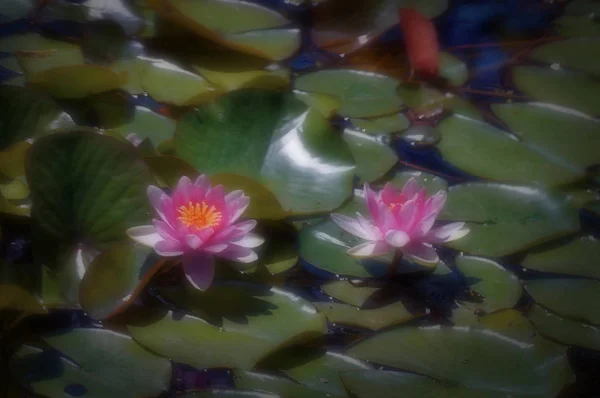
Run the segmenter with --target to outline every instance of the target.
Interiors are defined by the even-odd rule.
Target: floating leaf
[[[566,4],[564,11],[566,15],[586,15],[598,13],[600,12],[600,5],[594,0],[574,0]]]
[[[456,383],[468,388],[482,388],[512,394],[536,394],[542,396],[555,396],[568,383],[572,382],[574,378],[563,349],[554,345],[526,343],[492,331],[465,327],[402,327],[370,337],[351,347],[348,351],[350,355],[379,364],[395,367],[432,377],[438,380]]]
[[[209,398],[213,397],[217,398],[221,397],[230,398],[285,398],[278,395],[260,391],[244,390],[220,389],[211,389],[207,390],[195,392],[191,392],[178,395],[178,397],[183,398]]]
[[[366,286],[357,286],[346,280],[336,280],[338,281],[329,282],[321,286],[321,289],[328,295],[342,301],[357,307],[363,307],[364,304],[368,302],[370,297],[377,293],[382,288]]]
[[[505,269],[498,263],[488,259],[469,256],[458,256],[455,260],[457,267],[463,275],[469,288],[482,296],[483,302],[470,302],[468,301],[461,303],[471,309],[478,309],[488,312],[492,312],[502,309],[515,307],[522,294],[522,287],[519,280],[516,276]]]
[[[0,6],[0,21],[4,22],[7,21],[11,21],[27,17],[30,11],[34,8],[35,2],[34,0],[4,0]]]
[[[132,146],[107,137],[83,131],[55,135],[42,138],[33,145],[29,153],[27,169],[27,178],[31,192],[34,216],[46,233],[61,240],[82,239],[93,239],[98,242],[106,242],[125,237],[125,230],[129,227],[142,224],[147,218],[149,213],[148,202],[145,191],[150,181],[150,176],[145,166]]]
[[[438,128],[442,135],[442,139],[437,146],[446,160],[455,166],[477,176],[504,181],[511,181],[525,183],[537,182],[550,185],[561,185],[576,181],[584,177],[584,171],[573,166],[564,164],[547,155],[539,152],[537,148],[528,146],[527,142],[523,143],[518,142],[502,131],[488,124],[458,115],[445,119]]]
[[[182,176],[186,176],[193,179],[199,175],[198,171],[195,168],[185,161],[175,156],[165,155],[159,156],[148,156],[143,159],[152,173],[164,185],[171,188],[175,187],[177,183]]]
[[[590,15],[580,16],[565,15],[555,19],[554,22],[556,31],[562,36],[568,38],[594,38],[600,36],[600,27],[593,17],[594,13]]]
[[[552,247],[543,247],[535,249],[529,252],[521,264],[524,268],[545,272],[582,276],[600,279],[600,241],[591,236],[585,236],[576,238],[568,242]]]
[[[453,55],[442,51],[439,55],[440,57],[439,73],[441,77],[446,79],[453,86],[461,86],[468,80],[469,76],[469,72],[465,63]]]
[[[490,256],[505,256],[570,233],[576,232],[579,228],[579,223],[577,210],[569,206],[565,200],[549,191],[539,187],[481,182],[483,183],[465,183],[450,187],[446,206],[442,212],[441,218],[447,220],[466,221],[471,233],[461,239],[448,244],[458,250],[477,255]]]
[[[405,83],[398,87],[398,94],[406,104],[408,106],[419,115],[435,114],[443,110],[448,110],[452,113],[473,119],[483,121],[481,111],[473,104],[465,99],[450,92],[443,93],[438,90],[423,84],[418,85]]]
[[[570,68],[574,68],[594,75],[600,75],[600,61],[592,55],[600,50],[600,39],[584,38],[579,39],[575,39],[556,41],[544,44],[535,48],[530,56],[535,60],[549,64],[556,64]]]
[[[340,102],[339,113],[344,116],[358,118],[372,117],[394,113],[401,109],[403,103],[396,93],[396,88],[400,82],[387,76],[364,71],[342,69],[332,70],[323,70],[303,75],[296,79],[294,87],[298,90],[331,95],[337,98]]]
[[[38,299],[26,290],[19,286],[14,285],[2,284],[0,286],[0,311],[7,309],[20,311],[24,311],[29,313],[42,314],[47,312]]]
[[[572,345],[587,348],[594,350],[600,350],[600,328],[570,320],[558,316],[543,309],[542,307],[536,305],[528,312],[528,318],[534,325],[537,331],[544,336],[567,345]]]
[[[292,29],[270,29],[258,30],[228,35],[225,37],[229,44],[233,45],[238,49],[252,49],[251,53],[276,61],[280,61],[293,55],[301,47],[300,29],[290,28]]]
[[[324,392],[318,391],[301,385],[286,378],[260,373],[237,370],[234,370],[234,378],[236,387],[241,389],[258,390],[269,392],[281,395],[282,397],[297,398],[330,398],[331,396]]]
[[[290,81],[290,71],[286,69],[262,70],[239,71],[239,72],[234,71],[230,72],[215,70],[204,67],[194,66],[195,70],[221,90],[225,92],[233,91],[239,89],[248,88],[269,89],[274,90],[286,87]]]
[[[291,97],[279,93],[253,90],[231,92],[215,102],[194,110],[183,117],[178,124],[175,140],[176,153],[204,174],[233,173],[261,180],[275,195],[284,208],[295,213],[307,213],[331,210],[341,204],[350,194],[354,167],[352,163],[350,154],[339,135],[334,134],[326,120],[316,112],[307,111],[301,102]]]
[[[83,64],[84,60],[80,48],[76,45],[62,41],[54,40],[47,38],[36,33],[24,33],[26,34],[11,35],[0,38],[0,52],[18,53],[37,52],[41,55],[52,56],[61,60],[60,65],[77,64]]]
[[[73,99],[86,97],[91,95],[119,89],[126,79],[127,75],[120,75],[108,68],[96,65],[73,65],[71,66],[61,66],[43,71],[32,76],[28,81],[31,86],[44,90],[54,97],[61,98],[69,98]]]
[[[333,116],[340,108],[340,101],[335,97],[327,94],[311,93],[298,90],[293,90],[294,96],[301,101],[310,108],[314,109],[320,112],[324,117],[329,118]]]
[[[213,325],[202,319],[188,315],[166,314],[156,322],[146,325],[129,324],[128,328],[136,340],[152,350],[176,361],[189,364],[198,368],[225,367],[234,367],[242,369],[251,369],[258,361],[284,346],[318,337],[325,331],[324,317],[315,310],[308,302],[293,294],[275,287],[270,288],[252,284],[230,283],[221,285],[215,285],[205,292],[195,290],[184,291],[180,289],[162,290],[167,298],[219,324],[221,328]],[[165,333],[170,339],[164,339]]]
[[[359,327],[376,331],[391,326],[409,321],[424,315],[424,313],[415,309],[409,309],[410,306],[401,301],[398,301],[379,308],[371,309],[360,309],[346,304],[325,302],[316,302],[315,306],[326,315],[329,321],[334,324],[339,324]]]
[[[345,129],[343,135],[345,141],[356,163],[356,173],[361,181],[371,182],[380,178],[384,175],[397,163],[398,159],[394,150],[385,142],[381,139],[352,129]]]
[[[26,198],[29,194],[29,190],[27,186],[24,182],[19,179],[15,179],[5,184],[0,183],[0,194],[5,198],[9,200],[22,200]]]
[[[513,132],[521,138],[525,144],[542,152],[566,164],[581,168],[585,168],[600,163],[600,143],[597,136],[600,129],[600,121],[571,110],[546,104],[532,103],[509,103],[505,104],[492,104],[492,111],[509,126]]]
[[[129,123],[119,126],[118,129],[124,137],[134,134],[142,140],[148,139],[155,147],[173,138],[176,127],[176,121],[156,113],[145,107],[136,106],[133,118]]]
[[[59,291],[60,302],[64,302],[68,305],[74,307],[79,307],[79,294],[80,284],[86,272],[89,265],[92,261],[96,253],[82,244],[79,244],[60,251],[58,252],[55,263],[52,264],[54,271],[53,275],[56,279],[57,290]]]
[[[351,119],[352,124],[357,128],[364,130],[366,133],[375,135],[380,134],[387,134],[399,132],[409,127],[410,122],[404,114],[400,113],[397,114],[367,119],[361,119],[355,118]]]
[[[528,292],[535,300],[539,304],[562,316],[586,323],[600,325],[600,311],[594,303],[600,302],[600,282],[592,280],[580,279],[539,279],[526,282],[526,288]]]
[[[60,355],[55,352],[28,346],[22,346],[12,359],[11,369],[21,382],[37,394],[54,398],[63,397],[67,391],[81,389],[85,391],[86,397],[97,398],[112,396],[128,397],[155,396],[168,389],[171,375],[171,365],[169,360],[158,357],[139,346],[128,336],[108,330],[98,329],[73,329],[59,334],[47,335],[43,338],[49,345],[60,351]]]
[[[409,179],[414,178],[418,183],[420,187],[425,188],[427,195],[431,196],[441,191],[447,190],[448,186],[447,182],[442,178],[434,175],[419,171],[403,171],[394,175],[390,182],[396,189],[401,190],[402,188]]]
[[[79,290],[79,301],[83,310],[91,317],[95,319],[104,319],[120,312],[134,301],[151,278],[164,263],[150,248],[129,244],[115,244],[97,256],[89,266],[81,282]]]
[[[0,122],[2,129],[0,136],[0,149],[6,150],[0,154],[0,161],[2,165],[2,173],[13,178],[19,175],[23,175],[19,170],[18,175],[7,170],[16,166],[21,166],[19,159],[23,159],[24,154],[30,145],[25,143],[18,143],[23,140],[51,133],[55,129],[63,128],[73,124],[71,117],[60,109],[56,103],[43,94],[26,88],[7,86],[0,86],[0,102],[4,104],[0,109]],[[13,144],[17,145],[12,148],[8,148]]]
[[[575,72],[530,66],[521,66],[513,69],[512,72],[513,79],[517,88],[524,92],[528,95],[537,100],[554,104],[577,110],[591,116],[595,116],[600,115],[600,83],[584,74]]]

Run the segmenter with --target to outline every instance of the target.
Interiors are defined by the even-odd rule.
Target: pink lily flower
[[[434,223],[446,202],[446,192],[441,191],[428,198],[425,189],[420,189],[415,179],[410,178],[399,193],[389,182],[380,192],[375,192],[365,183],[364,190],[366,200],[371,219],[367,219],[358,212],[356,219],[340,214],[331,214],[332,220],[343,229],[367,241],[348,250],[348,254],[357,257],[373,257],[382,255],[392,250],[399,250],[414,261],[421,264],[435,264],[440,260],[432,244],[447,242],[459,239],[466,235],[469,231],[464,222],[455,222],[432,230]]]
[[[183,256],[182,261],[186,278],[198,289],[205,290],[210,286],[214,276],[214,256],[244,263],[249,263],[257,260],[258,256],[252,249],[262,245],[264,239],[250,232],[258,223],[254,220],[237,221],[249,205],[250,200],[240,189],[226,194],[222,185],[212,187],[207,175],[202,175],[193,182],[187,177],[181,177],[171,196],[156,186],[148,186],[147,194],[160,219],[153,219],[153,225],[130,228],[127,232],[132,239],[147,246],[153,247],[157,254],[164,256]]]

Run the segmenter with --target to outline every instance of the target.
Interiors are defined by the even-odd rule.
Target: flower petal
[[[255,261],[259,258],[256,253],[250,249],[234,245],[229,245],[228,249],[216,254],[219,256],[231,260],[239,262],[248,263]]]
[[[342,214],[333,213],[330,218],[340,227],[346,231],[354,235],[367,240],[374,240],[372,236],[368,231],[364,230],[358,221]]]
[[[362,228],[368,233],[372,236],[367,240],[382,240],[382,235],[378,228],[371,222],[363,217],[360,213],[357,212],[357,220]]]
[[[419,264],[429,266],[439,263],[439,258],[434,248],[427,244],[421,243],[411,243],[402,249],[403,254],[409,257],[413,261]]]
[[[166,240],[162,240],[155,244],[154,249],[156,253],[162,256],[168,257],[181,255],[184,252],[183,247],[179,241]]]
[[[174,192],[173,190],[172,198],[173,204],[176,208],[187,205],[191,198],[191,192],[192,182],[186,175],[180,178]]]
[[[157,232],[163,239],[170,240],[178,240],[178,235],[176,231],[168,224],[160,220],[154,220],[152,221]]]
[[[209,188],[210,186],[210,182],[207,175],[203,174],[199,176],[198,176],[194,182],[194,185],[201,188],[205,189],[205,190]]]
[[[426,235],[431,229],[436,219],[437,215],[432,213],[426,217],[421,219],[413,229],[411,232],[411,236],[414,238],[420,238]]]
[[[452,241],[459,239],[463,237],[469,233],[469,228],[465,226],[465,222],[457,222],[448,224],[430,231],[427,234],[424,240],[430,243],[440,243]]]
[[[254,248],[259,246],[263,244],[265,240],[265,239],[258,235],[251,233],[249,233],[245,235],[245,236],[238,240],[232,242],[232,244],[243,247],[248,248]]]
[[[225,202],[229,204],[231,202],[244,196],[244,194],[242,190],[235,190],[225,195]]]
[[[227,203],[227,207],[229,216],[229,222],[232,223],[236,221],[243,213],[249,205],[250,201],[250,198],[246,196],[243,196],[239,198],[231,201],[232,202]]]
[[[380,218],[377,225],[380,231],[384,233],[392,229],[395,230],[400,229],[396,220],[391,210],[384,203],[380,202],[379,205],[379,210],[378,210]]]
[[[396,203],[398,198],[400,195],[396,191],[394,187],[391,183],[387,182],[384,186],[381,192],[381,200],[385,203],[387,204]]]
[[[410,236],[403,231],[397,230],[389,230],[385,235],[385,241],[391,245],[397,248],[404,247],[410,240]]]
[[[408,199],[412,199],[418,194],[420,189],[419,185],[414,177],[411,177],[404,185],[400,193]]]
[[[201,247],[202,241],[197,235],[193,234],[187,234],[185,237],[186,244],[193,250],[196,250]]]
[[[445,191],[440,191],[428,199],[426,203],[424,208],[425,216],[432,214],[438,215],[441,211],[446,201],[447,195]]]
[[[399,229],[409,232],[413,227],[417,220],[418,212],[418,206],[414,199],[411,199],[404,204],[398,212],[396,216],[397,225]]]
[[[363,190],[371,217],[374,220],[375,224],[379,225],[379,217],[380,219],[379,210],[379,201],[375,192],[371,189],[367,183],[365,183]]]
[[[163,237],[159,234],[154,226],[149,225],[147,226],[141,226],[129,228],[126,232],[129,237],[135,241],[145,246],[152,247],[157,243],[163,240]]]
[[[162,199],[168,195],[162,190],[156,186],[150,185],[147,189],[147,195],[152,205],[159,216],[164,219],[163,210]]]
[[[356,257],[376,257],[384,254],[391,250],[391,247],[384,241],[371,241],[356,246],[351,248],[347,250],[347,254]]]
[[[208,289],[213,281],[215,270],[214,262],[212,256],[201,252],[194,252],[184,256],[182,262],[185,275],[188,281],[196,288],[203,291]]]

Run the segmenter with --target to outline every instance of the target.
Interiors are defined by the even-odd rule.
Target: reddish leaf
[[[435,27],[431,21],[414,9],[402,8],[399,10],[400,26],[404,35],[408,57],[412,68],[421,78],[434,78],[438,77],[439,71],[439,44]]]

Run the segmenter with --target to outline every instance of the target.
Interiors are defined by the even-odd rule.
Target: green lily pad
[[[35,7],[35,0],[8,0],[3,2],[0,6],[0,21],[4,22],[18,20],[16,19],[26,18],[31,10]]]
[[[91,239],[97,242],[106,242],[125,237],[125,230],[130,227],[142,224],[147,220],[149,212],[148,200],[145,191],[151,180],[148,170],[132,146],[114,139],[85,131],[52,135],[38,140],[30,149],[27,165],[27,179],[31,193],[34,216],[42,229],[52,237],[64,241]]]
[[[0,310],[10,309],[11,310],[24,311],[29,313],[42,314],[47,312],[38,299],[26,290],[19,286],[6,284],[0,284]]]
[[[546,68],[531,66],[521,66],[512,69],[512,75],[516,87],[528,95],[537,100],[554,104],[580,111],[591,116],[596,116],[600,115],[600,83],[584,74],[565,70],[554,70],[550,68]]]
[[[202,173],[232,173],[254,178],[263,182],[275,195],[285,209],[294,213],[308,213],[331,210],[339,206],[350,195],[354,168],[349,152],[339,135],[335,134],[325,119],[316,112],[307,111],[301,102],[292,97],[279,93],[255,90],[244,90],[230,93],[215,102],[194,110],[183,117],[178,124],[175,139],[176,154],[194,166]]]
[[[39,52],[39,55],[54,55],[55,59],[62,59],[61,65],[76,64],[83,64],[84,60],[80,48],[76,45],[62,41],[50,39],[35,33],[27,33],[15,35],[5,36],[0,39],[0,51],[12,53],[22,52]]]
[[[52,266],[54,273],[53,275],[56,279],[57,290],[59,291],[60,301],[70,306],[75,307],[79,307],[79,293],[80,285],[89,265],[97,254],[82,244],[78,244],[61,250],[57,254],[55,262]]]
[[[589,203],[585,205],[585,209],[595,214],[600,217],[600,200],[596,201],[594,201]]]
[[[594,38],[600,36],[600,26],[594,19],[594,14],[581,16],[565,15],[554,20],[555,30],[562,36],[568,38]]]
[[[194,65],[194,69],[204,77],[219,88],[222,91],[227,92],[245,88],[268,89],[274,90],[283,88],[290,84],[290,70],[281,68],[270,70],[263,69],[259,70],[227,71],[217,70]]]
[[[0,194],[8,200],[21,200],[25,199],[29,195],[29,191],[27,186],[24,182],[19,179],[15,179],[5,184],[0,183]]]
[[[542,335],[555,341],[568,345],[572,345],[587,348],[594,350],[600,350],[600,328],[564,318],[562,318],[536,305],[529,311],[528,316],[529,320],[533,323],[537,331]]]
[[[156,113],[145,107],[136,106],[133,118],[129,123],[119,126],[118,131],[125,137],[134,134],[142,140],[148,139],[155,147],[173,138],[176,127],[176,121],[167,117]]]
[[[514,103],[510,104],[496,104],[492,105],[493,112],[510,127],[512,131],[522,139],[524,143],[566,164],[580,168],[584,168],[600,163],[600,143],[597,136],[600,129],[600,123],[597,119],[591,118],[568,109],[552,106],[547,104],[527,103]]]
[[[565,7],[564,11],[566,15],[587,15],[596,13],[600,13],[600,6],[597,1],[593,0],[573,0],[568,3]]]
[[[494,391],[482,389],[470,389],[457,385],[440,382],[431,378],[411,373],[376,370],[365,370],[361,371],[354,371],[342,372],[340,376],[348,390],[358,398],[372,398],[423,397],[432,398],[436,397],[453,398],[507,398],[507,393],[500,391]],[[543,398],[545,395],[515,394],[510,394],[510,397],[519,398]]]
[[[127,74],[128,78],[126,82],[120,88],[136,96],[145,92],[145,90],[142,86],[144,75],[148,68],[149,63],[146,60],[139,57],[133,58],[122,58],[115,61],[108,66],[112,70],[120,75]]]
[[[156,352],[179,362],[186,363],[201,369],[215,367],[233,367],[243,369],[251,369],[258,361],[285,346],[318,337],[325,332],[325,319],[310,303],[291,293],[274,287],[237,283],[230,283],[221,285],[214,285],[206,293],[197,290],[167,289],[160,290],[168,299],[221,326],[214,326],[203,319],[188,315],[178,316],[173,313],[166,314],[156,322],[146,325],[129,324],[128,328],[138,342]]]
[[[468,388],[482,388],[512,394],[537,394],[543,396],[555,396],[568,383],[572,382],[574,378],[563,349],[554,345],[523,342],[500,334],[477,328],[431,326],[433,327],[403,327],[379,334],[359,342],[348,350],[349,354],[361,359],[429,376],[441,381],[456,383]]]
[[[600,241],[590,235],[583,237],[578,237],[566,243],[549,247],[543,247],[535,249],[529,252],[521,264],[524,268],[545,272],[582,276],[600,279]]]
[[[562,316],[586,323],[590,323],[596,325],[600,325],[600,311],[595,304],[600,302],[600,282],[592,280],[582,279],[539,279],[526,282],[526,288],[529,294],[535,299],[537,303]]]
[[[410,126],[410,122],[404,114],[400,113],[394,115],[363,119],[355,118],[351,119],[352,124],[357,128],[361,129],[366,133],[375,135],[396,133],[406,129]]]
[[[449,189],[448,199],[440,217],[447,220],[466,221],[471,233],[463,238],[447,244],[455,249],[476,255],[499,257],[515,253],[555,238],[575,232],[579,229],[578,210],[571,207],[566,200],[540,187],[480,182],[476,183],[466,183],[453,186]]]
[[[230,398],[284,398],[284,397],[266,392],[261,391],[245,390],[219,389],[212,389],[208,390],[201,391],[195,392],[191,392],[178,395],[178,397],[183,398],[209,398],[213,397],[217,398],[221,397]]]
[[[333,70],[323,70],[300,76],[296,79],[294,88],[298,90],[331,95],[337,98],[340,102],[339,113],[344,116],[356,118],[374,117],[394,113],[400,110],[402,106],[402,101],[395,92],[399,83],[397,80],[380,74],[357,70],[341,69]]]
[[[469,256],[458,256],[455,261],[457,267],[465,277],[466,282],[470,289],[475,291],[481,295],[483,300],[482,302],[462,302],[467,308],[482,310],[489,313],[502,309],[512,308],[516,305],[522,294],[522,287],[519,280],[516,276],[505,269],[498,263],[488,259]]]
[[[362,309],[346,304],[326,302],[320,302],[314,303],[320,312],[324,313],[329,321],[334,324],[339,324],[359,327],[375,331],[412,320],[424,315],[424,311],[420,311],[415,309],[409,309],[407,305],[402,301],[398,301],[379,308],[371,309]]]
[[[343,134],[344,139],[356,163],[356,174],[361,182],[371,182],[382,177],[398,162],[398,158],[394,150],[385,142],[381,139],[355,130],[346,129]]]
[[[255,390],[259,390],[277,394],[283,397],[294,398],[332,398],[330,394],[305,387],[289,379],[268,374],[238,370],[234,370],[234,379],[236,387],[242,389]]]
[[[82,385],[86,392],[85,397],[96,398],[111,396],[129,397],[138,396],[155,396],[168,389],[171,376],[171,364],[169,360],[157,356],[143,349],[128,336],[108,330],[98,329],[73,329],[59,334],[44,336],[44,341],[62,353],[59,354],[29,346],[22,346],[12,359],[11,369],[21,382],[37,394],[53,398],[65,397],[65,391]],[[53,368],[53,372],[46,371]],[[34,377],[27,377],[33,373]]]
[[[439,71],[440,77],[444,78],[453,86],[461,86],[468,80],[469,76],[469,72],[467,67],[465,63],[453,55],[442,51],[439,55],[440,59]]]
[[[289,29],[270,29],[258,30],[227,35],[225,37],[228,43],[240,50],[245,49],[252,49],[248,52],[277,62],[290,57],[300,49],[301,43],[301,29],[291,28]]]
[[[329,282],[321,286],[321,290],[330,296],[357,307],[361,307],[368,302],[369,298],[382,289],[382,288],[366,286],[357,286],[346,280],[336,280],[338,281]]]
[[[522,143],[513,139],[507,134],[491,125],[461,116],[453,116],[444,120],[438,127],[442,137],[438,147],[445,159],[453,165],[474,175],[481,177],[504,181],[511,181],[525,183],[537,182],[549,185],[561,185],[576,181],[584,178],[584,171],[568,164],[564,164],[548,155],[541,153],[533,145],[529,146],[527,142]]]
[[[412,178],[416,180],[420,187],[425,188],[427,195],[431,196],[441,191],[446,191],[448,187],[447,182],[443,178],[427,173],[419,171],[402,171],[395,174],[393,178],[389,182],[399,190],[403,187],[408,180]]]
[[[0,109],[0,122],[2,129],[0,136],[0,149],[5,149],[16,143],[26,139],[48,134],[57,129],[67,127],[74,124],[70,116],[62,111],[56,103],[42,93],[25,88],[9,86],[0,86],[0,101],[4,104]],[[12,164],[21,164],[11,158],[5,163]],[[3,152],[0,156],[3,158],[12,154]]]
[[[298,90],[293,90],[294,96],[301,101],[307,106],[318,111],[326,118],[330,118],[339,110],[340,106],[340,102],[337,97],[325,94],[313,93],[306,92]]]
[[[529,55],[535,60],[549,64],[558,64],[569,68],[573,68],[595,75],[600,75],[600,61],[592,55],[600,51],[600,39],[586,38],[575,39],[556,41],[539,46]]]
[[[154,254],[153,250],[144,246],[128,244],[115,244],[96,257],[88,267],[79,287],[79,301],[83,310],[91,317],[95,319],[104,319],[122,311],[134,302],[151,278],[160,268],[164,263]]]

